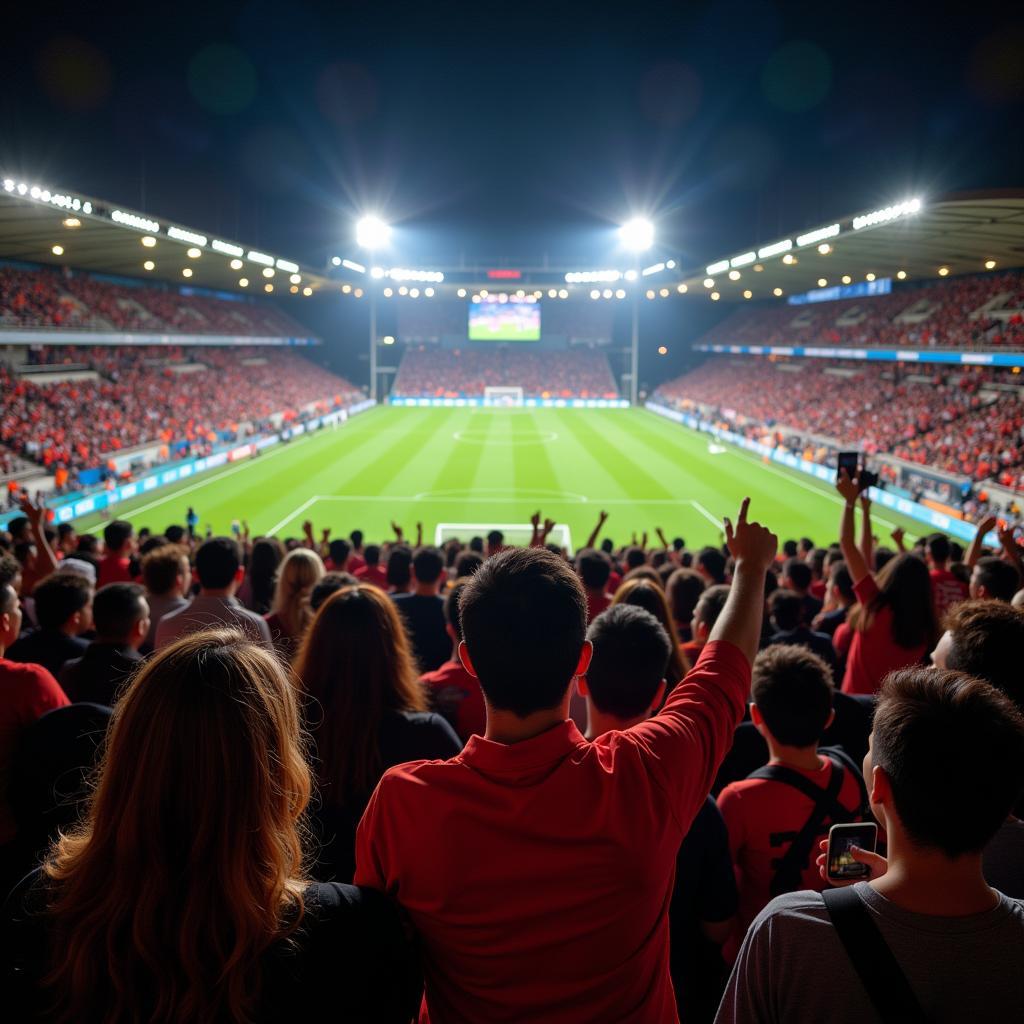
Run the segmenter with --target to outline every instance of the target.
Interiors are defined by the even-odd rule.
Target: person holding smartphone
[[[826,1020],[833,1024],[862,1024],[873,1021],[961,1022],[982,1016],[985,1020],[1018,1019],[1024,1000],[1024,902],[1004,896],[985,883],[982,852],[1006,819],[1024,787],[1024,717],[1007,697],[985,682],[959,672],[918,667],[891,674],[880,692],[865,769],[872,813],[887,834],[887,857],[856,847],[832,858],[824,843],[818,866],[823,878],[852,861],[867,868],[871,876],[841,891],[787,893],[768,904],[747,932],[716,1019],[717,1024]]]

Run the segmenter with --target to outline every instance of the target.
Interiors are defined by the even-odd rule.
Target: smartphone
[[[870,867],[854,860],[850,852],[851,848],[855,846],[869,852],[875,852],[877,841],[877,825],[873,823],[834,824],[829,832],[826,864],[828,880],[838,882],[870,878]]]
[[[850,480],[856,479],[858,475],[858,469],[860,458],[859,453],[855,451],[847,451],[838,453],[837,466],[837,480],[845,468]]]

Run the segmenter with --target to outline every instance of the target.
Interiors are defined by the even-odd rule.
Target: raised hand
[[[881,855],[858,848],[853,846],[850,851],[851,857],[858,863],[867,865],[870,869],[869,879],[874,880],[884,875],[887,871],[887,859]],[[829,878],[827,872],[827,861],[828,839],[819,841],[820,852],[816,859],[820,878],[833,887],[845,887],[866,879],[852,879],[841,881]]]
[[[398,525],[395,521],[392,521],[390,525],[392,530],[394,533],[398,542],[402,541],[404,535],[403,532],[402,527]]]
[[[45,519],[46,511],[45,505],[40,501],[38,505],[33,503],[27,493],[20,498],[19,506],[24,515],[28,518],[30,527],[35,533],[41,529]]]
[[[545,519],[543,525],[542,536],[546,538],[554,528],[556,524],[556,521],[552,519]]]
[[[531,516],[529,521],[535,532],[539,529],[541,518],[541,514],[539,510]]]
[[[896,526],[891,532],[891,537],[895,544],[902,550],[904,542],[905,532],[902,527]]]
[[[773,564],[778,546],[778,537],[760,523],[748,521],[750,497],[743,499],[735,526],[727,516],[724,523],[727,546],[736,563],[765,571]]]
[[[836,489],[848,504],[854,504],[860,493],[859,478],[851,478],[848,472],[845,468],[840,469],[836,483]]]

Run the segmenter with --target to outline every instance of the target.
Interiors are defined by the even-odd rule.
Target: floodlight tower
[[[631,369],[630,401],[633,406],[638,405],[639,397],[638,375],[639,371],[639,312],[640,278],[639,268],[640,254],[653,246],[655,235],[655,228],[650,220],[638,216],[630,219],[619,228],[620,243],[635,256],[632,304]]]
[[[386,247],[390,241],[391,227],[376,215],[368,215],[361,218],[356,225],[356,241],[360,247],[369,251],[372,255],[375,251]],[[370,399],[376,403],[378,390],[377,373],[376,302],[376,287],[368,282],[370,305],[370,324],[369,333],[370,349],[369,353],[370,365]]]

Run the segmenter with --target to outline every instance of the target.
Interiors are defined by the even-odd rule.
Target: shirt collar
[[[478,735],[471,736],[459,757],[466,765],[486,771],[506,773],[516,773],[552,764],[562,760],[577,748],[589,746],[572,720],[568,719],[529,739],[513,744],[505,744],[486,739]]]

